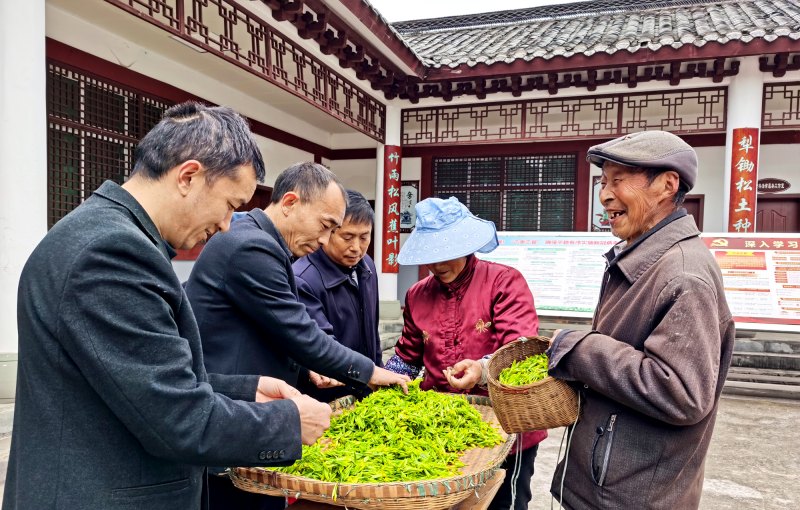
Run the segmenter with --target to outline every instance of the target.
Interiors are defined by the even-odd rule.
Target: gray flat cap
[[[672,170],[678,173],[682,184],[687,190],[691,190],[695,184],[698,171],[698,164],[696,152],[693,148],[676,135],[665,131],[644,131],[626,135],[590,148],[587,153],[587,160],[601,168],[605,160],[628,166],[652,169]]]

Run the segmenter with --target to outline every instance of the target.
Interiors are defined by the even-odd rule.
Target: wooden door
[[[695,195],[686,195],[683,205],[687,212],[694,217],[697,227],[701,232],[703,229],[703,219],[704,199],[704,195],[700,194]]]
[[[793,195],[758,195],[756,216],[757,224],[757,232],[774,233],[796,233],[800,232],[800,194]]]

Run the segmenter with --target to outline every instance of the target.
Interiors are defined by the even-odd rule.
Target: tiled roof
[[[665,47],[679,48],[686,45],[702,46],[713,41],[721,43],[738,40],[746,43],[756,39],[772,41],[780,37],[800,40],[800,0],[705,1],[701,0],[644,1],[640,0],[597,0],[481,14],[394,23],[393,27],[426,64],[431,67],[507,63],[520,59],[528,61],[538,58],[547,59],[580,55],[611,54],[621,51],[634,52],[646,49],[656,51]]]

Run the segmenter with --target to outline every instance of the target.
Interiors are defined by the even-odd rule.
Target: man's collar
[[[113,202],[127,209],[131,214],[142,230],[168,259],[172,259],[176,254],[175,250],[162,238],[158,229],[148,214],[138,201],[126,190],[118,184],[110,180],[105,182],[93,193],[96,195]]]
[[[326,254],[322,248],[307,256],[310,263],[314,265],[320,273],[324,285],[326,289],[330,289],[339,285],[348,279],[348,274],[344,273],[341,266],[337,264]],[[357,271],[359,279],[363,281],[368,278],[372,273],[362,257],[359,262],[353,269]]]
[[[685,209],[679,208],[656,225],[631,244],[615,255],[614,248],[605,254],[609,266],[617,265],[629,281],[633,283],[673,246],[684,239],[699,236],[700,232],[697,228],[692,217],[688,215]]]
[[[248,212],[248,214],[262,230],[269,234],[276,239],[283,250],[291,261],[293,262],[297,259],[290,250],[285,240],[280,232],[270,218],[266,214],[264,210],[259,208],[256,208]]]

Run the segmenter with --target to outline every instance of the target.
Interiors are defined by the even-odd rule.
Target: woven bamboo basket
[[[513,437],[500,430],[505,442],[492,448],[473,448],[463,454],[460,460],[464,463],[461,474],[448,478],[406,482],[354,484],[325,482],[260,468],[231,468],[229,473],[234,485],[243,490],[283,497],[290,497],[357,509],[420,510],[436,510],[449,508],[466,499],[491,479],[508,454],[513,444]],[[499,424],[487,397],[467,396],[470,403],[480,411],[485,422]],[[356,400],[348,396],[331,403],[335,412],[352,406]]]
[[[489,395],[497,417],[504,430],[509,433],[516,433],[547,429],[570,425],[576,421],[578,414],[578,404],[576,392],[566,382],[549,376],[542,380],[523,386],[511,386],[500,383],[498,379],[500,372],[511,365],[513,361],[518,361],[545,352],[550,342],[544,337],[524,337],[502,347],[496,351],[488,363],[488,377]]]

